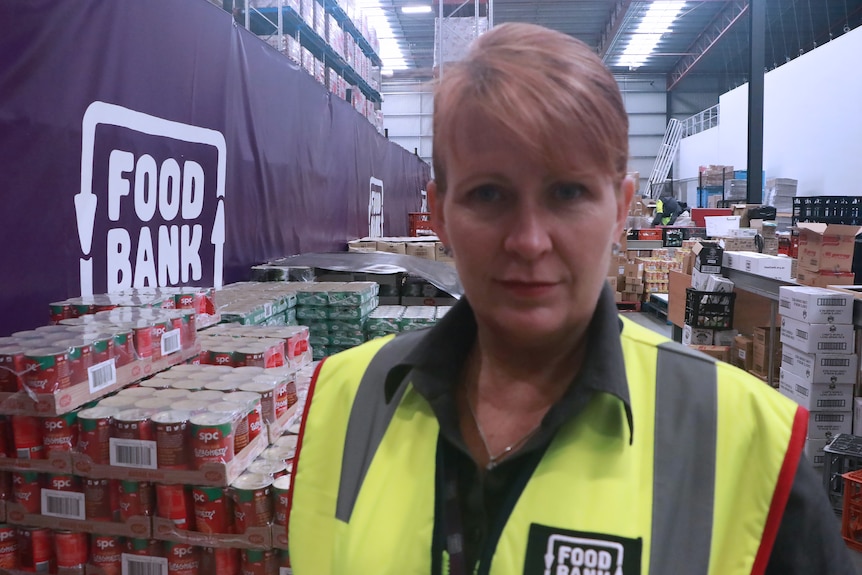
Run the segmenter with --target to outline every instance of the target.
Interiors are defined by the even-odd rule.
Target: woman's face
[[[452,249],[463,288],[481,326],[515,341],[533,345],[553,342],[576,329],[584,329],[591,318],[609,268],[611,250],[622,229],[634,187],[628,181],[620,194],[614,187],[612,175],[598,173],[584,153],[590,143],[560,134],[559,143],[569,162],[552,170],[545,160],[479,111],[465,116],[454,131],[452,146],[444,150],[447,176],[446,194],[437,197],[434,185],[429,186],[435,214],[435,228],[441,240]]]

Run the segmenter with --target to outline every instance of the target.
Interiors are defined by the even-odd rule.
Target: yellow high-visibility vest
[[[560,428],[520,495],[498,537],[490,542],[476,573],[563,575],[681,575],[685,574],[738,575],[764,572],[797,468],[805,436],[806,411],[741,370],[673,343],[624,318],[621,339],[635,429],[630,437],[624,404],[613,395],[596,393],[585,410]],[[370,342],[325,360],[310,389],[297,455],[289,520],[290,555],[295,575],[428,574],[434,564],[446,572],[447,552],[434,546],[438,423],[426,400],[413,389],[409,370],[388,404],[384,392],[384,379],[423,335],[416,333]]]

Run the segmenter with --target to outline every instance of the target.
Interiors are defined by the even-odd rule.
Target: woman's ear
[[[449,246],[448,237],[446,233],[445,220],[443,209],[443,201],[438,195],[438,188],[436,182],[433,180],[428,183],[427,188],[428,202],[431,215],[431,221],[432,227],[441,242],[448,247]]]

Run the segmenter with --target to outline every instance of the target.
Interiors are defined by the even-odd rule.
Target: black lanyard
[[[443,529],[442,549],[434,549],[436,555],[445,549],[449,557],[449,572],[441,575],[467,575],[473,571],[467,568],[464,546],[463,520],[459,503],[459,489],[457,473],[457,469],[450,450],[442,444],[443,438],[438,445],[438,454],[442,454],[438,458],[438,495],[441,499],[442,503],[439,508],[442,516],[441,521]]]

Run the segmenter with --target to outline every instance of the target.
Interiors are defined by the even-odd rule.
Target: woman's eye
[[[565,183],[563,184],[558,184],[553,190],[555,198],[562,200],[573,200],[578,198],[586,192],[586,188],[582,185],[573,183]]]
[[[498,187],[491,185],[485,185],[474,188],[469,195],[475,199],[482,202],[490,202],[495,201],[501,198],[501,193]]]

